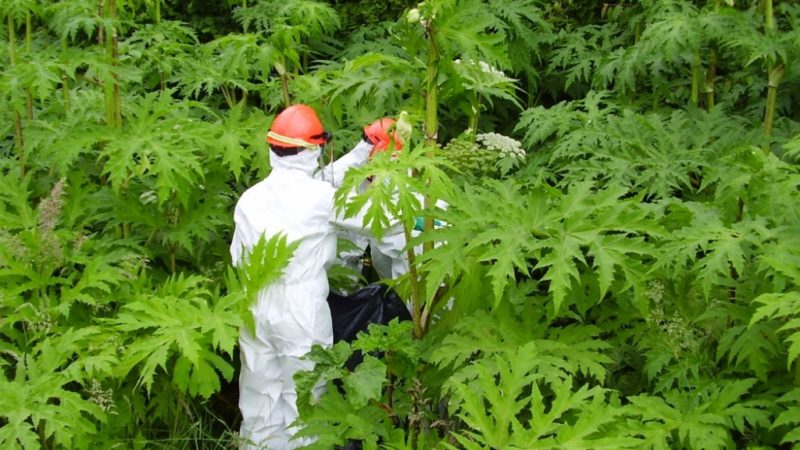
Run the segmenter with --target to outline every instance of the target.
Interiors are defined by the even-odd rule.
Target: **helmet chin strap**
[[[330,156],[331,176],[331,182],[332,186],[335,182],[334,177],[334,170],[333,161],[334,155],[333,146],[334,145],[330,144],[329,154]]]
[[[333,164],[334,153],[332,144],[328,143],[328,144],[321,146],[321,150],[318,159],[318,165],[319,169],[322,174],[322,179],[325,180],[324,171],[324,151],[327,146],[329,151],[330,178],[328,182],[333,186],[335,182],[334,177],[334,168]]]
[[[321,150],[317,158],[317,164],[320,171],[322,171],[324,167],[324,155],[322,151]]]

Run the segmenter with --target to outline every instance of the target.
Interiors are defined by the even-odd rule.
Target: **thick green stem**
[[[24,139],[22,123],[21,119],[21,115],[18,110],[14,110],[15,131],[15,135],[18,146],[21,151],[24,149]],[[21,157],[25,156],[21,154]]]
[[[766,30],[774,30],[775,26],[774,22],[773,5],[773,0],[764,0],[765,27]]]
[[[706,106],[709,110],[713,108],[715,104],[715,82],[717,63],[717,53],[715,49],[711,47],[709,58],[709,66],[706,75],[705,86],[706,102]]]
[[[115,123],[117,127],[122,127],[121,85],[119,78],[119,73],[115,71],[113,75],[114,79]],[[115,67],[119,66],[119,38],[117,28],[112,28],[112,54],[113,62]],[[111,0],[112,10],[112,18],[116,19],[117,15],[116,10],[116,0]]]
[[[20,162],[23,174],[25,171],[25,161],[24,140],[22,123],[21,119],[21,115],[15,107],[13,112],[14,120],[15,137],[19,153]],[[12,68],[16,63],[16,39],[14,23],[12,17],[8,15],[7,20],[8,33],[9,55],[9,61]]]
[[[104,80],[102,85],[104,92],[105,115],[106,123],[110,128],[114,126],[113,88],[112,84]],[[105,39],[106,31],[101,25],[98,30],[98,39],[103,38],[103,40],[98,42],[101,45],[105,45],[107,54],[110,56],[111,52],[109,41]],[[100,0],[100,4],[102,9],[101,13],[104,18],[107,14],[104,0]]]
[[[438,66],[440,57],[439,50],[436,44],[435,37],[435,32],[432,22],[427,25],[428,46],[427,69],[425,104],[425,118],[424,123],[425,145],[429,153],[433,151],[437,143],[438,137]],[[429,216],[425,218],[424,231],[433,230],[433,218]],[[426,195],[424,201],[424,208],[429,211],[433,205],[432,196]],[[433,249],[433,242],[426,242],[423,246],[423,251],[427,252]]]
[[[113,127],[121,127],[122,123],[121,112],[121,92],[119,76],[116,70],[112,73],[113,83],[106,88],[108,118],[108,124]],[[107,47],[109,57],[113,66],[118,68],[119,62],[119,46],[117,28],[113,26],[107,31]],[[109,0],[107,7],[107,17],[113,22],[117,17],[116,0]]]
[[[20,157],[20,162],[23,168],[23,174],[25,171],[25,159],[24,142],[23,131],[20,113],[14,109],[15,134]]]
[[[407,251],[407,255],[409,266],[409,272],[411,279],[411,291],[412,309],[413,331],[414,335],[417,339],[422,337],[424,328],[421,319],[421,315],[423,299],[420,291],[419,280],[416,268],[416,261],[413,246],[410,246]],[[412,237],[410,229],[404,225],[404,233],[407,243],[411,242]]]
[[[439,289],[433,296],[432,301],[427,302],[423,308],[420,320],[422,327],[423,335],[427,332],[428,326],[430,322],[430,316],[433,309],[443,297],[443,290]]]
[[[438,66],[440,55],[435,42],[434,31],[431,24],[428,29],[428,49],[425,106],[425,119],[424,123],[425,143],[430,149],[436,145],[438,137],[438,86],[437,82],[438,78]]]
[[[781,64],[770,65],[768,90],[764,122],[764,133],[767,138],[771,137],[774,125],[777,96],[777,91],[784,74],[784,66]],[[768,154],[770,150],[769,142],[764,144],[763,151]]]
[[[107,83],[103,85],[104,93],[105,112],[105,116],[106,124],[110,127],[114,126],[113,96],[113,86]]]
[[[157,24],[160,23],[161,19],[161,0],[155,0],[155,21]]]
[[[29,54],[32,48],[32,16],[29,10],[26,14],[26,49]]]
[[[432,21],[427,26],[428,49],[426,82],[425,103],[424,123],[425,147],[430,155],[433,151],[438,141],[438,66],[440,57],[439,50],[436,44]],[[417,277],[415,264],[409,259],[409,267],[413,268],[412,279],[412,315],[414,322],[414,333],[416,338],[422,338],[426,332],[428,316],[424,314],[423,307],[424,298],[421,293],[421,284],[424,282]],[[434,199],[429,195],[424,196],[424,210],[429,211],[433,208]],[[425,218],[423,233],[433,229],[433,217],[429,216]],[[427,252],[433,249],[433,242],[424,242],[423,247],[423,252]],[[410,242],[410,232],[406,231],[406,240]]]
[[[245,21],[243,24],[243,29],[244,33],[248,33],[248,21]],[[247,9],[247,0],[242,0],[242,3],[241,8],[243,9]]]
[[[701,84],[702,72],[700,51],[698,47],[693,53],[692,68],[691,101],[692,105],[697,106],[699,102],[700,82]]]
[[[709,58],[708,69],[706,73],[704,91],[706,98],[706,107],[708,111],[713,108],[715,104],[715,82],[718,59],[718,55],[714,45],[712,42],[709,52]],[[718,13],[721,7],[721,0],[713,0],[713,12]]]
[[[26,38],[25,40],[26,44],[26,51],[30,58],[32,47],[32,20],[30,11],[26,11],[26,26],[25,30]],[[29,86],[26,88],[27,116],[28,120],[33,120],[33,103],[32,92]]]
[[[762,150],[766,153],[770,153],[770,145],[769,141],[772,134],[775,117],[775,112],[777,97],[777,91],[784,74],[784,68],[783,64],[769,61],[768,70],[768,90],[764,118],[764,133],[767,139]],[[765,19],[765,34],[769,35],[775,28],[773,9],[773,0],[763,0]]]
[[[97,41],[98,45],[103,45],[105,40],[104,35],[104,28],[101,22],[98,26],[98,30]],[[104,0],[99,0],[98,5],[98,10],[97,14],[100,19],[104,16],[105,5]]]

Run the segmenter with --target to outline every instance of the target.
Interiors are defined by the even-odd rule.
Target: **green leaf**
[[[753,300],[754,303],[759,303],[763,306],[758,307],[750,320],[750,326],[758,322],[769,318],[782,319],[787,322],[777,330],[789,332],[784,341],[789,344],[787,359],[787,367],[791,368],[792,363],[800,356],[800,320],[793,318],[800,315],[800,292],[789,292],[785,293],[780,293],[762,294]]]
[[[364,406],[371,400],[376,400],[380,399],[383,387],[386,380],[386,373],[387,369],[385,364],[376,358],[366,354],[362,363],[358,365],[353,373],[347,375],[343,380],[347,393],[348,401],[356,408],[360,408]]]
[[[247,311],[234,300],[242,301],[244,296],[228,295],[216,310],[216,318],[208,319],[216,302],[211,293],[204,285],[208,281],[200,276],[179,276],[168,279],[156,292],[149,295],[143,294],[123,307],[119,314],[108,322],[129,341],[116,372],[122,378],[138,367],[138,383],[143,384],[146,390],[152,391],[154,383],[159,382],[159,371],[170,373],[177,386],[193,395],[199,395],[205,398],[218,391],[221,385],[219,376],[229,379],[234,375],[231,363],[215,353],[218,349],[230,353],[238,337],[239,329],[244,323],[240,310]]]
[[[66,330],[62,336],[44,338],[31,353],[21,353],[10,379],[0,379],[0,418],[4,423],[0,428],[0,444],[5,448],[37,448],[41,445],[40,434],[45,439],[51,439],[57,445],[67,448],[85,449],[91,446],[90,436],[98,433],[100,423],[106,420],[106,412],[97,404],[72,390],[83,384],[83,373],[75,368],[86,357],[85,346],[93,330]]]

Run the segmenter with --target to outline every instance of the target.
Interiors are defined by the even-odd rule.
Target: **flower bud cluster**
[[[105,412],[114,412],[115,406],[113,396],[114,393],[112,388],[104,389],[100,382],[96,379],[92,379],[90,384],[87,389],[87,393],[89,397],[89,400],[96,404]]]

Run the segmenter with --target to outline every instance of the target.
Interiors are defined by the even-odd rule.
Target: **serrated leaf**
[[[375,400],[380,399],[382,390],[386,379],[386,365],[375,357],[366,354],[362,363],[359,364],[353,372],[344,378],[343,382],[347,392],[347,396],[348,400],[354,408],[360,408],[364,406],[371,400]]]

